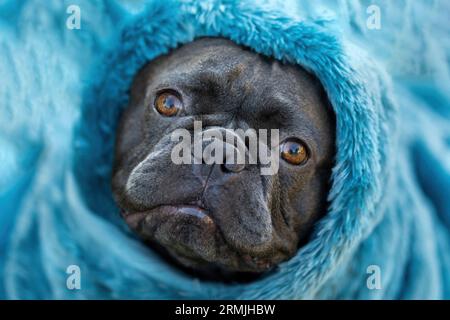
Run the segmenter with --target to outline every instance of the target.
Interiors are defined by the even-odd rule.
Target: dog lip
[[[189,215],[195,216],[201,219],[208,217],[208,214],[206,209],[202,207],[195,205],[182,205],[180,206],[173,206],[180,212]]]
[[[153,213],[159,212],[163,212],[176,215],[177,214],[192,216],[202,220],[205,220],[210,223],[214,223],[213,222],[205,208],[198,205],[190,204],[184,204],[180,205],[160,205],[150,209],[143,211],[130,211],[122,210],[122,215],[125,220],[130,226],[134,227],[138,225],[145,217]]]

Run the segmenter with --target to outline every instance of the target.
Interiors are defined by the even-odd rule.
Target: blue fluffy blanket
[[[292,298],[390,299],[395,298],[450,298],[450,47],[448,18],[450,6],[447,1],[282,1],[126,1],[50,0],[43,3],[39,0],[0,0],[0,298]],[[147,61],[199,36],[223,36],[270,57],[301,65],[320,78],[337,116],[337,152],[329,199],[331,204],[325,217],[317,223],[309,241],[296,255],[267,277],[248,284],[225,284],[201,281],[181,273],[163,261],[131,235],[120,219],[111,195],[110,178],[114,132],[120,108],[126,105],[128,87],[133,76]],[[66,285],[69,265],[79,265],[81,273],[81,290],[70,290]],[[73,11],[69,5],[77,5],[80,10],[80,29],[67,27]]]

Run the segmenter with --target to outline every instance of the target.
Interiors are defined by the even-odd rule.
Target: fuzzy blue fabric
[[[450,6],[447,1],[374,1],[382,10],[381,30],[368,30],[366,24],[368,2],[318,1],[301,3],[297,1],[126,1],[50,0],[44,5],[38,0],[0,0],[0,298],[52,299],[123,298],[153,299],[200,298],[262,299],[273,298],[296,299],[318,298],[359,299],[433,299],[450,298],[450,47],[448,17]],[[128,89],[135,73],[150,60],[202,35],[225,37],[267,56],[303,66],[320,80],[337,115],[337,151],[327,214],[317,223],[307,244],[291,259],[265,278],[246,284],[226,284],[202,281],[182,273],[165,262],[134,237],[121,220],[111,195],[110,180],[114,137],[118,116],[128,101]],[[81,10],[81,30],[66,29],[67,6],[77,4]],[[81,268],[81,290],[68,290],[66,267],[74,264]],[[382,285],[374,289],[367,285],[371,266],[378,266]]]

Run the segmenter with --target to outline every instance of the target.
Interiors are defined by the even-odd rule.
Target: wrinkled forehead
[[[200,71],[213,70],[220,70],[226,73],[231,73],[238,67],[249,67],[251,66],[261,68],[259,65],[253,65],[263,59],[261,56],[242,47],[229,40],[221,38],[202,38],[182,46],[173,51],[167,56],[165,68],[168,71],[175,69],[179,72],[184,71],[188,73],[196,74]]]
[[[316,79],[301,67],[282,63],[274,59],[268,58],[236,44],[230,40],[219,38],[202,38],[175,49],[167,55],[159,57],[147,65],[140,74],[149,86],[170,87],[175,85],[180,88],[210,95],[238,92],[269,99],[280,99],[290,101],[300,107],[307,100],[312,100],[321,94],[321,88]]]

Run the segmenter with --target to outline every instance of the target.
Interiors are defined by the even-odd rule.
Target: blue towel
[[[450,298],[450,46],[448,18],[450,10],[449,1],[304,1],[186,1],[50,0],[43,4],[38,0],[0,0],[0,298],[19,299],[153,298],[306,299],[435,299]],[[133,75],[148,61],[200,36],[225,37],[270,57],[299,65],[316,75],[323,85],[336,114],[336,164],[333,170],[328,212],[315,226],[310,239],[293,258],[262,279],[247,284],[229,284],[203,281],[184,274],[168,264],[135,238],[120,219],[111,194],[110,180],[114,135],[119,113],[128,100],[127,94]],[[67,287],[71,264],[79,267],[81,289]],[[79,8],[80,26],[72,25]]]

